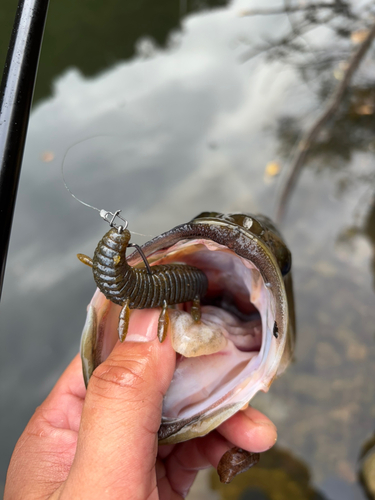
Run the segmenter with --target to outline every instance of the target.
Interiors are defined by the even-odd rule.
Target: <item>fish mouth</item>
[[[273,252],[262,240],[237,225],[209,220],[201,220],[179,226],[142,246],[150,264],[186,263],[201,269],[208,277],[208,289],[201,302],[201,321],[197,326],[189,314],[191,303],[180,304],[169,309],[172,343],[176,351],[176,367],[172,381],[163,402],[162,422],[159,432],[160,444],[176,443],[206,434],[247,404],[258,391],[267,391],[279,368],[286,343],[288,320],[288,309],[283,277]],[[117,324],[121,307],[109,301],[98,289],[90,303],[82,338],[96,338],[90,342],[81,342],[81,353],[85,349],[91,352],[95,343],[94,367],[105,360],[117,342]],[[127,259],[131,266],[142,265],[139,257],[135,252]],[[144,340],[156,339],[156,324],[153,333],[148,332]],[[131,314],[146,313],[138,310]]]
[[[208,281],[207,294],[201,299],[201,325],[196,326],[189,316],[190,303],[179,305],[177,309],[170,311],[172,344],[177,352],[176,367],[172,381],[163,402],[162,425],[158,436],[165,442],[174,442],[178,433],[180,440],[189,438],[189,428],[211,427],[209,422],[212,418],[217,422],[231,410],[235,411],[247,404],[256,392],[267,390],[274,376],[274,361],[283,347],[283,340],[275,330],[277,302],[271,287],[264,279],[261,272],[253,262],[240,256],[231,249],[214,241],[205,239],[192,239],[177,242],[165,253],[160,250],[147,258],[154,264],[183,263],[197,267],[206,274]],[[208,330],[208,340],[200,335],[200,329]],[[183,339],[183,349],[179,349],[181,335]],[[182,320],[182,332],[177,331]],[[191,324],[192,332],[188,331]]]

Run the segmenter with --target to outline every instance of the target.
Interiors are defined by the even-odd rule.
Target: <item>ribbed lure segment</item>
[[[146,269],[132,269],[137,276],[136,284],[130,296],[129,308],[146,308],[159,307],[163,306],[164,300],[170,305],[192,301],[196,297],[202,297],[206,292],[208,284],[207,279],[204,273],[195,267],[181,264],[176,265],[171,265],[151,266],[152,275],[148,274]]]
[[[126,249],[130,239],[130,235],[129,231],[125,230],[120,233],[114,228],[105,234],[98,244],[93,257],[93,271],[94,279],[98,287],[106,298],[117,304],[122,305],[127,297],[124,294],[124,288],[129,294],[134,287],[135,277],[131,267],[126,263]]]
[[[207,279],[204,273],[196,267],[180,264],[154,266],[151,269],[151,274],[144,268],[133,268],[126,262],[126,251],[130,238],[130,232],[124,229],[120,234],[116,228],[112,228],[100,241],[95,251],[93,261],[93,271],[95,282],[106,298],[117,304],[122,305],[128,299],[130,308],[137,309],[159,307],[163,306],[164,301],[169,305],[187,302],[205,295],[208,285]]]

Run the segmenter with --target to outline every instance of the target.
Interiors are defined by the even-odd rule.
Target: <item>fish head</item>
[[[181,263],[195,266],[204,272],[208,280],[208,291],[201,301],[201,320],[198,324],[190,316],[188,303],[169,310],[171,343],[176,351],[176,367],[171,384],[164,398],[159,440],[162,445],[176,443],[207,434],[247,404],[258,391],[267,391],[275,377],[281,373],[290,362],[294,345],[294,326],[291,272],[291,255],[280,234],[267,217],[241,213],[223,214],[216,212],[203,212],[191,221],[176,227],[147,242],[142,248],[150,265]],[[82,363],[92,362],[96,367],[108,356],[117,339],[117,325],[121,307],[108,301],[98,289],[90,304],[81,342]],[[128,256],[128,263],[134,267],[142,265],[138,252]]]

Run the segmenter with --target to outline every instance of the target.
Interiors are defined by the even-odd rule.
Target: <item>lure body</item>
[[[120,233],[113,227],[100,241],[95,251],[93,261],[93,272],[95,281],[98,287],[107,298],[116,304],[123,305],[124,301],[129,299],[129,309],[137,309],[162,307],[165,300],[169,306],[194,300],[196,296],[201,297],[205,294],[207,287],[207,279],[204,273],[195,267],[182,264],[160,265],[151,267],[151,275],[146,268],[133,268],[126,261],[126,250],[131,234],[126,230]]]
[[[206,275],[199,269],[193,266],[182,264],[159,265],[147,268],[136,268],[129,265],[126,259],[126,250],[129,246],[130,232],[126,229],[119,230],[114,227],[108,231],[98,244],[92,261],[86,256],[79,254],[78,258],[86,264],[92,266],[94,278],[97,286],[107,299],[122,306],[119,322],[119,335],[121,342],[125,339],[128,327],[130,309],[137,309],[163,307],[159,318],[158,335],[160,341],[164,340],[169,323],[167,310],[167,306],[193,301],[191,313],[196,322],[200,320],[200,298],[204,296],[207,290],[208,282]]]

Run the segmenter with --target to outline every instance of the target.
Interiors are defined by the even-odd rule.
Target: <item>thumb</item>
[[[148,499],[156,486],[155,465],[157,450],[157,433],[160,425],[163,398],[170,384],[174,372],[176,356],[168,336],[161,345],[157,339],[149,342],[118,342],[109,357],[94,372],[89,382],[82,415],[75,458],[63,490],[61,498],[124,498],[125,491],[128,499]],[[157,326],[159,310],[148,310],[138,314],[130,324],[129,334]]]

